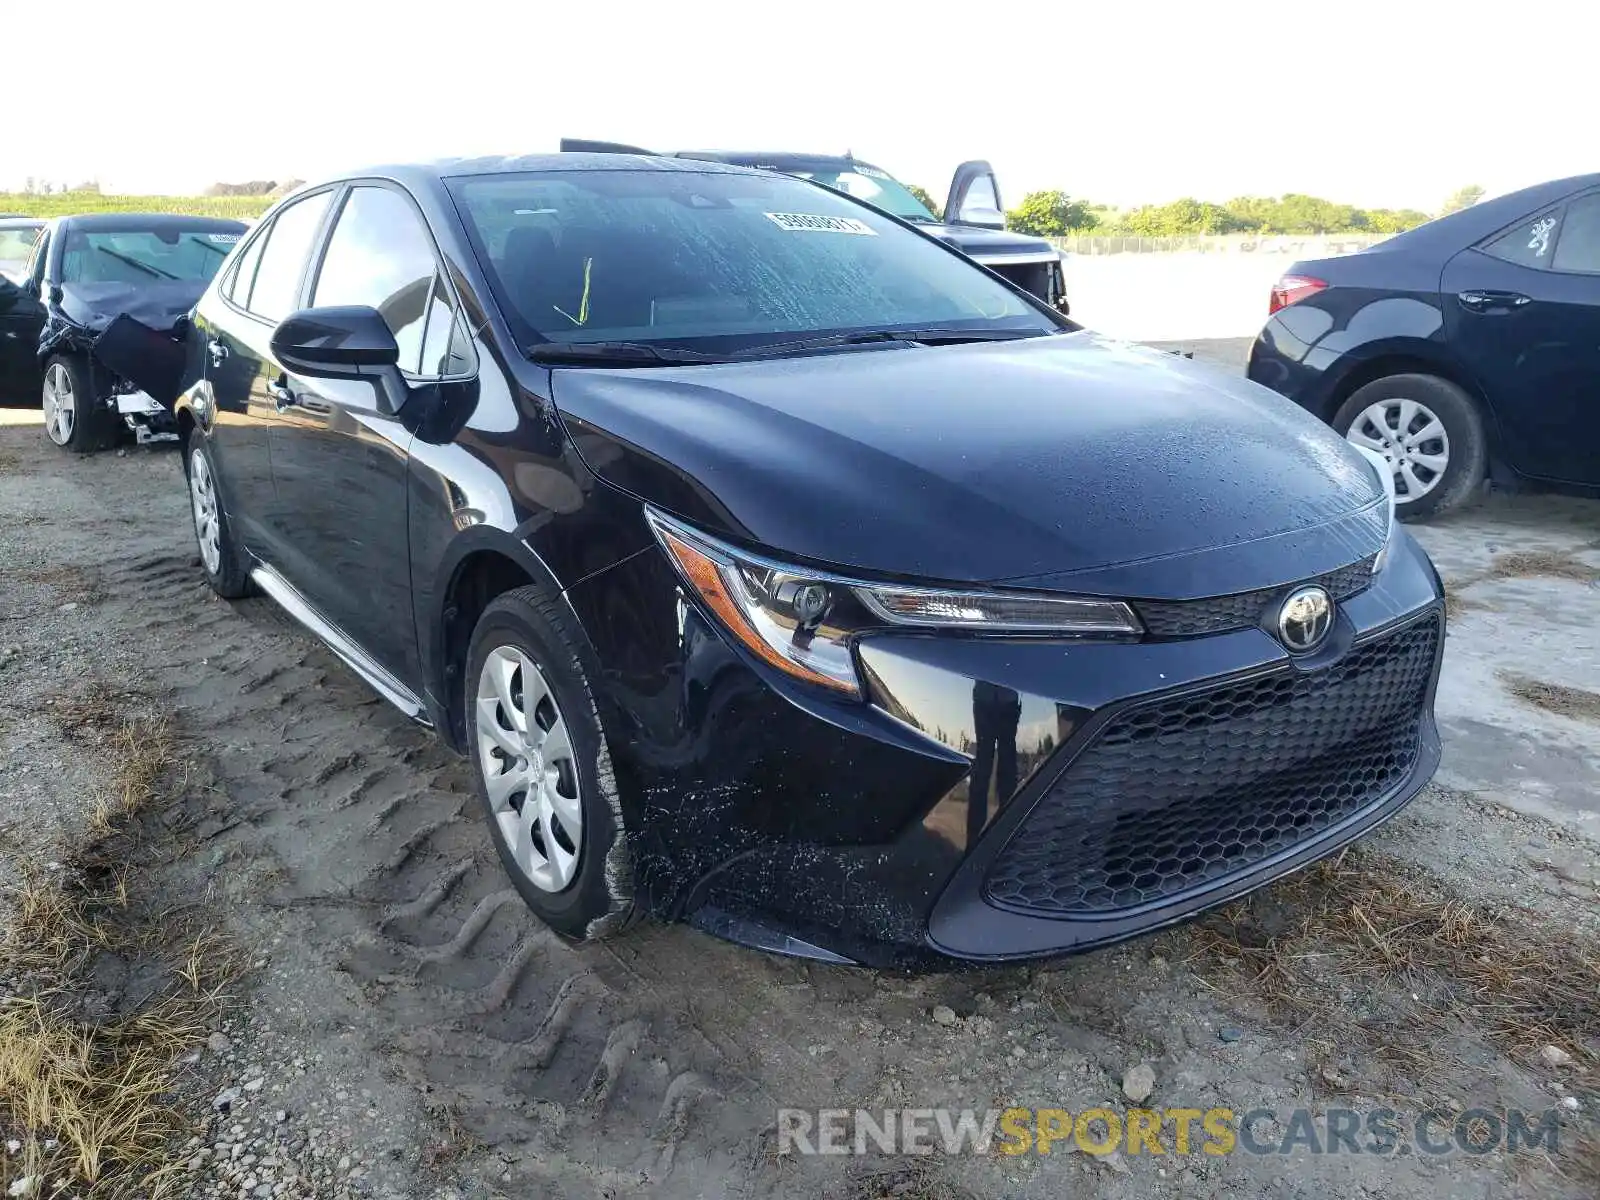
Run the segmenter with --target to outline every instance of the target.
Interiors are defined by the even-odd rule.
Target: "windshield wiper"
[[[175,280],[177,276],[114,250],[104,247],[98,247],[99,252],[121,261],[154,277]]]
[[[999,341],[1044,335],[1047,331],[1020,330],[964,329],[938,327],[906,330],[868,330],[842,334],[828,335],[755,347],[729,356],[738,359],[777,357],[820,349],[890,342],[895,343],[925,345],[943,345],[967,342]]]
[[[528,348],[525,353],[532,361],[548,365],[625,365],[636,366],[701,364],[727,361],[725,357],[699,352],[626,341],[598,341],[594,342],[554,342],[540,343]]]

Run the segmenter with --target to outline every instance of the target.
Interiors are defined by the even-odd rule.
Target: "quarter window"
[[[245,306],[252,314],[275,323],[287,316],[295,308],[304,266],[329,203],[331,192],[321,192],[299,201],[281,211],[266,234],[266,245],[259,258],[252,287]]]
[[[1526,219],[1488,243],[1483,248],[1485,252],[1502,260],[1537,269],[1549,268],[1561,225],[1561,210],[1557,208],[1545,211]]]
[[[229,277],[225,292],[226,298],[241,307],[248,309],[250,296],[258,266],[270,230],[263,230],[260,236],[255,237],[244,250],[238,264]]]
[[[1583,196],[1569,204],[1556,247],[1552,266],[1557,270],[1588,273],[1600,273],[1600,193]]]
[[[418,214],[401,194],[389,188],[366,186],[352,189],[331,235],[313,294],[313,306],[360,305],[376,308],[395,337],[399,350],[398,366],[411,374],[439,374],[448,342],[453,310],[449,295],[438,278],[437,264],[431,240]],[[430,337],[430,326],[437,326],[438,333]]]

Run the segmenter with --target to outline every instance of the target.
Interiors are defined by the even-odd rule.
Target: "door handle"
[[[1509,310],[1521,307],[1531,302],[1531,298],[1525,294],[1498,290],[1468,290],[1458,293],[1458,302],[1469,311],[1483,313],[1498,310]]]
[[[207,348],[213,367],[220,367],[222,363],[229,355],[229,350],[226,344],[214,339],[208,342]]]
[[[288,389],[286,376],[282,376],[268,384],[267,391],[272,398],[278,412],[282,412],[296,404],[295,395]]]

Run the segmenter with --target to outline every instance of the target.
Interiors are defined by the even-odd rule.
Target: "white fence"
[[[1244,234],[1226,234],[1177,237],[1148,237],[1083,235],[1049,239],[1059,248],[1071,254],[1090,255],[1176,253],[1283,255],[1302,259],[1330,257],[1354,252],[1385,240],[1392,235],[1364,234],[1289,235]]]

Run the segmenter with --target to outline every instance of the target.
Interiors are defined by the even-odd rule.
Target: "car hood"
[[[67,321],[84,329],[97,330],[103,328],[119,315],[126,314],[154,329],[169,330],[195,306],[208,285],[203,281],[161,281],[148,284],[106,283],[67,283],[61,285],[61,298],[56,306]]]
[[[1387,526],[1385,494],[1366,461],[1327,428],[1273,392],[1205,365],[1084,332],[1004,342],[938,347],[893,347],[748,363],[650,369],[557,369],[554,399],[583,459],[600,478],[715,534],[793,559],[862,573],[939,581],[1004,583],[1105,595],[1182,599],[1273,586],[1333,570],[1377,551]]]
[[[1044,238],[970,226],[918,223],[918,229],[980,260],[990,257],[1012,257],[1033,254],[1053,256],[1057,253],[1055,247]]]

